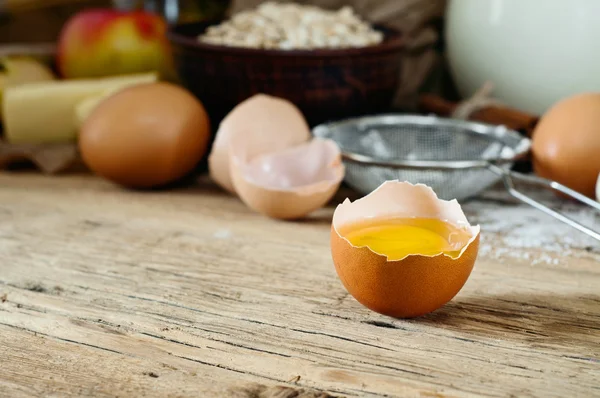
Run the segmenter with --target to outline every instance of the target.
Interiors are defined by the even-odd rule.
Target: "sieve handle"
[[[514,180],[520,181],[544,187],[548,189],[554,189],[593,208],[600,211],[600,203],[593,200],[559,183],[539,177],[526,175],[506,170],[490,163],[489,170],[502,177],[505,186],[510,195],[535,208],[557,219],[599,241],[600,241],[600,233],[593,230],[568,217],[563,214],[548,207],[536,200],[518,190],[514,186]]]

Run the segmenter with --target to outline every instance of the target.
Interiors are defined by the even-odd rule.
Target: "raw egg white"
[[[457,200],[447,201],[439,199],[432,189],[424,185],[413,185],[407,182],[387,181],[370,194],[354,202],[347,199],[335,209],[331,229],[331,252],[337,273],[348,292],[358,301],[369,309],[385,315],[401,318],[417,317],[432,312],[447,303],[460,291],[470,275],[477,257],[480,237],[480,227],[470,225]],[[459,239],[454,241],[452,252],[437,251],[421,254],[418,250],[391,260],[387,253],[378,252],[367,245],[355,245],[348,239],[350,226],[376,222],[387,223],[400,219],[415,220],[425,220],[452,227]],[[401,243],[401,237],[393,237]]]

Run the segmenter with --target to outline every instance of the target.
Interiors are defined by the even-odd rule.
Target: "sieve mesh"
[[[512,166],[511,161],[523,151],[522,142],[528,140],[505,128],[432,117],[389,115],[355,119],[318,126],[314,130],[315,136],[334,140],[340,147],[343,153],[365,156],[380,162],[417,161],[432,161],[446,166],[457,161],[504,161],[501,167],[508,169]],[[368,162],[346,161],[346,182],[355,189],[366,195],[387,180],[399,180],[425,184],[433,188],[439,197],[447,200],[454,199],[463,200],[476,195],[499,181],[501,177],[483,167],[453,169],[386,167]]]

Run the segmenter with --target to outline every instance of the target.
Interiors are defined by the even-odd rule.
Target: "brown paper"
[[[402,30],[406,36],[407,44],[407,51],[403,59],[403,67],[402,78],[395,102],[396,107],[415,108],[418,98],[418,92],[434,69],[440,65],[438,61],[439,55],[433,47],[437,42],[440,33],[429,24],[435,20],[443,17],[446,4],[446,0],[294,0],[278,0],[282,2],[291,2],[314,5],[328,9],[338,9],[346,5],[352,6],[357,13],[367,20],[373,23],[383,24]],[[234,14],[242,10],[252,8],[263,2],[263,0],[233,0],[229,11],[230,15]],[[436,91],[436,88],[429,88],[429,91]]]
[[[56,174],[65,171],[75,165],[79,159],[76,143],[35,145],[31,144],[9,144],[0,140],[0,169],[8,167],[12,165],[26,161],[33,163],[42,172],[48,174]]]

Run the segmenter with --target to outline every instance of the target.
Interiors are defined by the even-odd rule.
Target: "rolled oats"
[[[217,26],[213,26],[207,29],[205,33],[199,36],[198,40],[212,44],[240,47],[289,50],[306,49],[364,47],[381,43],[384,38],[383,33],[374,29],[357,15],[351,7],[346,6],[336,11],[330,11],[314,6],[301,5],[292,3],[288,4],[283,4],[275,2],[264,2],[255,9],[239,12],[230,19]]]

